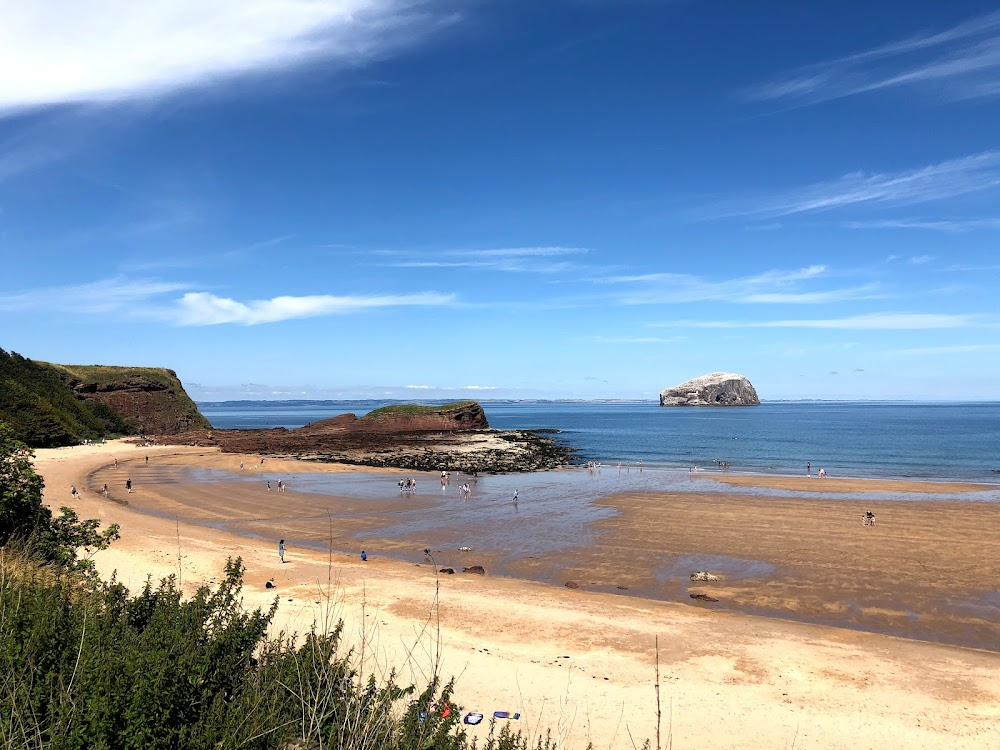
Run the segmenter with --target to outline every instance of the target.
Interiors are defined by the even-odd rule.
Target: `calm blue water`
[[[800,402],[770,402],[753,408],[662,408],[656,402],[638,403],[482,403],[491,426],[498,429],[560,429],[557,438],[577,449],[577,458],[615,465],[619,461],[650,466],[716,468],[712,460],[728,462],[732,470],[771,473],[804,473],[806,460],[811,462],[813,474],[822,466],[830,476],[903,477],[998,482],[1000,465],[1000,403]],[[360,415],[382,404],[356,401],[297,404],[293,402],[198,404],[203,414],[218,428],[295,427],[350,411]]]

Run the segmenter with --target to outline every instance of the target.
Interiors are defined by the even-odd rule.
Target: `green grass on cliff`
[[[68,378],[90,384],[99,385],[107,385],[130,378],[141,378],[171,388],[181,390],[181,384],[175,372],[165,368],[130,367],[98,365],[68,365],[40,362],[39,364],[45,365],[65,374]]]
[[[67,385],[56,370],[46,365],[0,349],[0,420],[11,426],[17,438],[33,447],[49,447],[75,444],[86,438],[94,438],[124,431],[128,428],[117,415],[105,408],[97,408],[83,399]]]
[[[84,440],[141,432],[168,432],[186,428],[208,427],[208,423],[184,390],[175,373],[165,368],[118,367],[94,365],[60,365],[36,361],[0,349],[0,421],[10,425],[18,439],[33,447],[54,447],[76,444]],[[75,382],[104,387],[114,383],[150,383],[162,388],[150,392],[144,400],[128,403],[115,393],[80,394],[71,386]]]
[[[475,405],[476,401],[469,400],[465,401],[459,401],[437,406],[427,406],[415,404],[405,404],[391,405],[372,410],[361,418],[368,420],[378,420],[401,416],[416,416],[457,409]]]

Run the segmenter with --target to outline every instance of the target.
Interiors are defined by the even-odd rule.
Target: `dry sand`
[[[37,468],[46,480],[46,500],[122,526],[122,539],[96,559],[103,575],[113,572],[131,588],[174,572],[188,588],[218,580],[226,557],[240,555],[247,566],[245,600],[249,606],[267,606],[276,596],[262,585],[273,576],[280,599],[277,626],[302,631],[332,606],[354,644],[365,643],[365,670],[403,669],[403,678],[424,682],[437,656],[443,674],[457,677],[456,700],[469,711],[519,710],[518,726],[532,735],[550,727],[563,747],[631,747],[648,737],[656,746],[655,638],[659,637],[663,746],[670,730],[675,747],[722,748],[1000,748],[1000,653],[943,645],[593,591],[571,590],[516,579],[462,575],[437,577],[430,566],[326,554],[290,548],[284,565],[258,541],[205,526],[142,513],[108,500],[88,486],[114,455],[136,471],[146,452],[152,461],[216,461],[207,450],[109,445],[38,451]],[[711,513],[692,521],[709,542],[717,536],[727,550],[746,543],[760,560],[754,539],[739,540],[744,516],[732,508],[709,528],[704,526]],[[809,549],[822,546],[822,539],[803,538],[805,570],[830,569],[830,580],[842,581],[859,556],[811,560]],[[975,533],[980,555],[997,528],[976,531],[981,519],[963,527]],[[676,510],[689,519],[699,496],[680,496]],[[776,554],[789,554],[773,529],[766,542]],[[919,572],[905,571],[906,586],[921,589]],[[626,531],[637,527],[627,510],[616,522]],[[926,544],[924,536],[907,532],[910,548]],[[625,510],[638,498],[607,498]],[[876,557],[865,565],[889,578]],[[310,464],[293,470],[329,471],[335,468]],[[82,500],[72,500],[69,487],[85,488]],[[862,536],[868,554],[883,545]],[[718,590],[741,596],[737,581]],[[920,556],[931,569],[948,561]],[[211,504],[225,507],[231,499],[220,495]],[[438,583],[440,606],[434,606]]]
[[[863,478],[838,478],[811,476],[794,477],[790,476],[775,476],[740,474],[723,474],[719,475],[699,475],[699,478],[738,486],[767,488],[794,491],[833,493],[863,492],[906,493],[954,493],[996,491],[1000,489],[997,485],[992,485],[958,482],[910,480],[884,480]]]

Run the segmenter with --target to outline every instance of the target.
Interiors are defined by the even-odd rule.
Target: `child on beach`
[[[284,564],[284,553],[285,555],[284,539],[281,539],[278,544],[278,553],[280,562]]]

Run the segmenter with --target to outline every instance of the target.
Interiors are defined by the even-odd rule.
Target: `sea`
[[[553,430],[552,437],[574,449],[575,462],[631,466],[714,469],[726,463],[729,471],[771,474],[804,474],[809,461],[813,475],[821,468],[831,477],[890,478],[1000,482],[1000,402],[770,401],[755,407],[707,408],[661,408],[657,402],[535,401],[480,401],[492,428]],[[232,401],[198,403],[200,411],[218,429],[294,428],[351,411],[360,416],[391,401]]]

